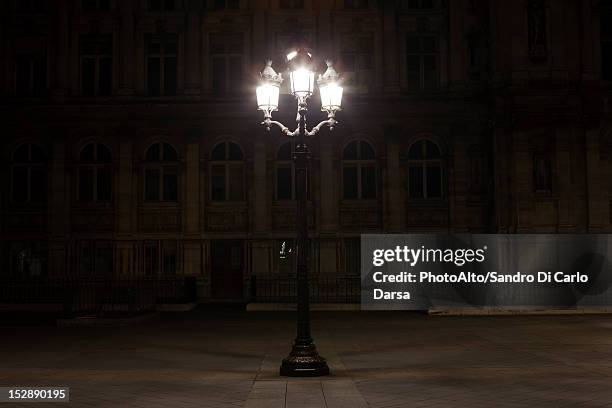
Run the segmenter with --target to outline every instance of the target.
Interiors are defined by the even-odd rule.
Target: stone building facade
[[[323,131],[313,142],[309,186],[310,263],[313,276],[358,276],[360,233],[462,232],[483,233],[612,233],[612,123],[607,102],[612,90],[612,5],[605,1],[559,0],[378,0],[17,0],[0,2],[1,181],[1,279],[45,276],[94,278],[197,276],[201,300],[245,300],[253,277],[292,277],[295,204],[290,140],[260,127],[254,92],[259,72],[268,56],[282,72],[284,55],[299,38],[311,46],[321,69],[325,58],[332,58],[345,79],[344,106],[337,129]],[[277,117],[288,125],[295,120],[294,101],[284,94]],[[320,121],[315,94],[309,120]]]

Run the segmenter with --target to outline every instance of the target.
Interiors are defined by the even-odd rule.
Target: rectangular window
[[[427,166],[426,170],[427,194],[427,198],[442,198],[442,190],[441,181],[442,179],[441,168],[438,164],[434,165]]]
[[[375,167],[371,166],[365,166],[361,168],[361,199],[376,199],[376,171]]]
[[[111,201],[111,181],[112,173],[110,168],[97,168],[97,201],[106,202]]]
[[[410,35],[407,39],[407,81],[409,90],[413,91],[438,89],[439,84],[439,72],[438,65],[439,51],[438,38],[433,36],[418,36]]]
[[[351,85],[359,87],[367,87],[371,84],[374,68],[374,36],[371,34],[365,34],[347,33],[342,36],[341,49],[341,57],[345,71]]]
[[[423,173],[423,166],[409,166],[409,198],[424,198]]]
[[[177,242],[170,240],[166,240],[162,242],[163,248],[162,256],[163,268],[162,274],[175,274],[177,271]]]
[[[344,241],[345,257],[344,255],[345,265],[345,274],[353,276],[360,276],[361,272],[361,244],[359,238],[345,238]]]
[[[292,167],[290,166],[288,167],[281,167],[277,168],[277,200],[290,200],[293,198],[292,173]]]
[[[33,241],[25,241],[21,242],[11,242],[9,247],[10,257],[10,275],[21,278],[27,278],[45,276],[47,272],[48,253],[46,243]]]
[[[30,176],[31,177],[30,182],[30,201],[34,203],[45,203],[47,199],[47,172],[45,168],[41,166],[32,166]]]
[[[82,8],[83,10],[88,12],[101,11],[110,11],[110,0],[82,0]]]
[[[158,274],[159,270],[159,256],[158,241],[145,241],[144,246],[144,274],[147,276],[153,276]]]
[[[229,166],[229,195],[228,199],[231,201],[243,201],[243,186],[244,182],[243,177],[243,166],[241,165]]]
[[[343,174],[343,179],[344,199],[358,199],[358,184],[357,167],[344,167]]]
[[[160,198],[160,173],[158,169],[147,169],[145,172],[145,201],[158,201]]]
[[[15,92],[17,96],[44,96],[47,88],[47,62],[45,56],[35,55],[17,55],[15,65]]]
[[[295,263],[296,259],[294,255],[294,239],[282,239],[277,241],[278,245],[278,271],[280,275],[290,276],[295,274]]]
[[[14,203],[24,203],[28,201],[28,168],[23,166],[13,166],[12,189],[12,199]]]
[[[81,167],[79,170],[79,201],[86,202],[90,202],[94,201],[94,169],[91,167]]]
[[[364,9],[368,8],[368,0],[345,0],[344,3],[344,7],[347,9]]]
[[[149,0],[148,5],[149,11],[159,12],[164,11],[174,11],[175,9],[176,3],[175,5],[175,0]]]
[[[146,50],[147,91],[150,96],[168,96],[177,94],[178,74],[177,64],[178,52],[177,38],[176,35],[171,35],[155,36],[147,39]]]
[[[243,89],[242,85],[243,81],[242,73],[243,71],[243,54],[244,50],[242,33],[216,33],[210,35],[211,71],[211,78],[212,90],[216,95],[233,94],[240,93]]]
[[[552,171],[551,160],[547,155],[543,154],[535,154],[534,157],[534,177],[535,191],[542,193],[550,193],[552,190]]]
[[[177,174],[167,169],[164,169],[163,195],[164,201],[177,201],[178,197]]]
[[[302,0],[279,0],[279,5],[281,9],[303,9],[304,7],[304,1]]]
[[[239,7],[239,0],[209,0],[212,4],[212,8],[215,10],[231,10],[238,9]]]
[[[225,200],[226,187],[225,170],[225,165],[216,165],[211,167],[211,199],[214,201],[221,201]]]
[[[78,255],[78,275],[103,277],[111,275],[113,271],[113,255],[112,244],[108,241],[98,241],[87,240],[78,242],[78,246],[79,250]]]
[[[106,96],[111,94],[112,88],[112,65],[113,42],[112,35],[83,35],[80,39],[81,77],[81,93],[85,96]]]

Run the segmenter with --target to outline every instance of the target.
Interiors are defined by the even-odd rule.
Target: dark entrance
[[[243,300],[243,281],[244,259],[244,242],[241,240],[213,240],[211,243],[211,298],[221,300]]]

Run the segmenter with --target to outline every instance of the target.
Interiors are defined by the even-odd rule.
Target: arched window
[[[244,200],[244,157],[242,151],[238,145],[232,142],[221,142],[214,147],[211,154],[210,172],[211,200],[216,201],[240,201]]]
[[[296,189],[296,174],[292,156],[293,152],[293,146],[291,142],[286,142],[278,149],[276,160],[276,200],[292,200],[296,199],[297,190]],[[310,183],[309,170],[307,170],[306,175],[307,182],[306,189],[306,193],[307,199],[310,199]]]
[[[442,182],[443,176],[441,151],[437,144],[429,140],[419,140],[411,145],[408,154],[409,163],[408,168],[408,182],[409,198],[414,199],[438,199],[443,197],[443,189]]]
[[[370,144],[364,141],[352,141],[344,148],[342,156],[343,178],[343,199],[376,199],[376,159],[374,150]]]
[[[112,167],[112,163],[110,150],[104,145],[97,143],[88,143],[81,151],[79,156],[78,177],[78,200],[81,202],[107,202],[111,201]]]
[[[159,142],[150,146],[145,153],[145,172],[144,195],[145,201],[157,201],[174,202],[178,201],[178,156],[176,151],[170,144],[163,142]]]
[[[46,155],[41,147],[33,144],[26,143],[19,146],[13,153],[11,167],[11,199],[14,204],[42,204],[47,202],[47,184]]]

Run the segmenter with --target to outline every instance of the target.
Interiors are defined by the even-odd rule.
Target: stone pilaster
[[[183,222],[184,240],[183,244],[184,256],[184,273],[187,275],[201,275],[202,261],[202,252],[199,233],[201,229],[200,214],[200,160],[199,137],[193,137],[188,142],[185,149],[184,195],[183,205],[184,211]]]
[[[400,158],[399,143],[397,135],[393,134],[386,134],[386,162],[385,177],[383,181],[383,193],[387,192],[384,197],[384,211],[383,220],[385,232],[390,233],[400,233],[405,231],[406,220],[405,219],[405,194],[401,176],[402,172]],[[397,130],[391,130],[388,132],[394,132]]]
[[[64,139],[57,135],[52,142],[52,155],[50,173],[50,193],[49,208],[51,221],[50,226],[49,267],[49,274],[52,276],[66,276],[68,272],[68,246],[70,227],[70,179],[68,176],[66,166],[66,145]]]
[[[594,233],[603,231],[604,227],[608,226],[609,208],[609,203],[606,199],[604,192],[605,181],[602,176],[604,175],[602,169],[603,167],[600,156],[599,129],[588,129],[585,134],[586,169],[588,218],[587,223],[588,232]]]
[[[120,59],[119,70],[118,93],[121,95],[133,95],[135,91],[134,76],[134,64],[131,63],[135,56],[134,42],[135,38],[134,33],[134,23],[133,12],[134,2],[128,1],[124,2],[118,2],[117,4],[121,11],[121,24],[119,33],[120,41],[116,42],[120,46],[119,53]]]

